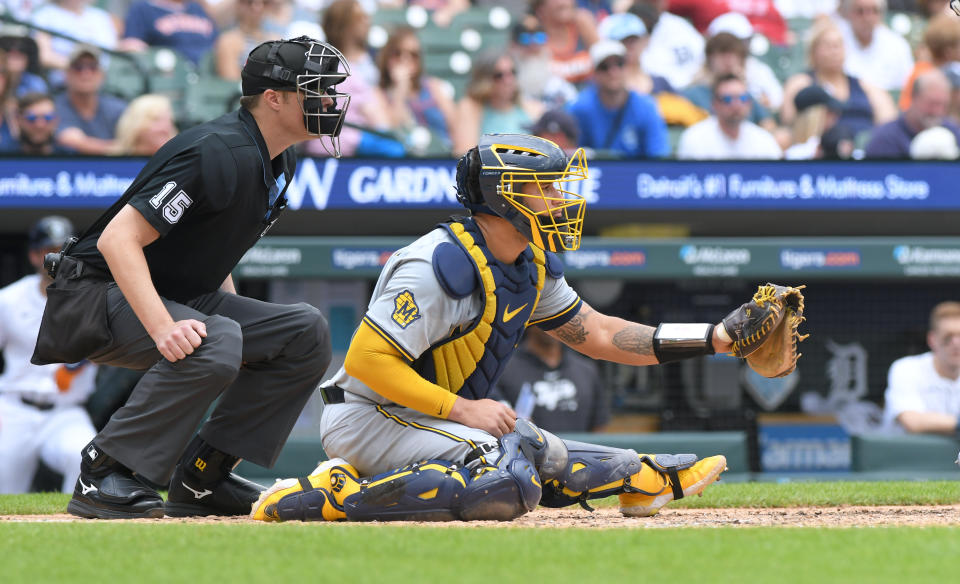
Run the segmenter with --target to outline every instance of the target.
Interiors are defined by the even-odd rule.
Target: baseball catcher
[[[758,351],[787,314],[762,297],[733,312],[724,323],[663,323],[655,328],[602,314],[587,305],[566,282],[557,252],[576,250],[580,243],[586,201],[569,186],[589,176],[582,149],[569,157],[554,143],[528,135],[487,135],[457,163],[457,197],[472,214],[441,225],[391,256],[380,275],[367,311],[353,337],[342,369],[319,389],[325,405],[320,423],[324,449],[331,458],[305,477],[281,480],[261,494],[250,515],[256,520],[511,520],[539,506],[561,507],[617,494],[624,516],[652,516],[671,500],[700,493],[727,468],[724,456],[652,454],[565,440],[518,418],[511,408],[487,396],[528,326],[536,326],[585,355],[632,365],[650,365],[716,353]],[[757,308],[777,313],[776,324],[758,317]]]

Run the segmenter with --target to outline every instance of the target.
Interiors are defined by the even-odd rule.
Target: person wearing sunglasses
[[[577,120],[580,128],[580,146],[610,153],[617,156],[631,158],[658,158],[670,155],[669,140],[665,123],[652,97],[628,89],[624,70],[626,49],[622,43],[607,39],[598,42],[591,47],[590,53],[594,66],[593,83],[582,91],[575,102],[570,105],[570,111]]]
[[[64,152],[55,142],[54,137],[59,122],[53,99],[48,94],[40,93],[28,93],[19,99],[18,104],[17,124],[19,129],[19,151],[24,154],[43,156]]]
[[[70,153],[97,155],[107,154],[113,149],[116,124],[128,104],[124,100],[101,91],[106,76],[100,60],[101,52],[92,46],[80,45],[71,55],[66,73],[66,91],[53,97],[59,119],[59,126],[55,138],[59,146]]]
[[[843,18],[838,19],[837,25],[842,34],[846,51],[845,68],[849,74],[862,79],[885,90],[898,90],[903,87],[914,66],[913,54],[909,43],[900,35],[885,25],[886,0],[840,0],[839,13]]]
[[[690,127],[681,135],[677,150],[677,158],[683,159],[714,160],[755,159],[781,159],[783,154],[775,138],[770,132],[747,120],[752,99],[748,93],[745,81],[736,75],[728,74],[719,77],[712,86],[712,109],[714,114],[705,120]]]

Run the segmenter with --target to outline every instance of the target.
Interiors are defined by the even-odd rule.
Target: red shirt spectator
[[[737,12],[745,15],[753,26],[756,33],[764,35],[773,43],[779,45],[787,44],[788,27],[784,19],[777,9],[773,0],[669,0],[667,10],[672,13],[690,19],[697,30],[702,33],[706,32],[708,26],[717,16],[730,12]]]

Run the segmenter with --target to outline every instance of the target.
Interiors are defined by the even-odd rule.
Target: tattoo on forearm
[[[615,334],[613,340],[613,344],[621,350],[641,355],[649,355],[653,354],[652,341],[654,330],[649,327],[634,324],[626,327]]]
[[[585,321],[587,316],[594,311],[588,307],[584,307],[578,314],[565,324],[556,329],[556,334],[562,342],[568,345],[578,345],[584,343],[589,332],[585,329]]]

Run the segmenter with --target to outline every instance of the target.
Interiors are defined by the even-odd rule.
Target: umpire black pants
[[[124,406],[117,410],[95,440],[102,450],[152,482],[167,484],[183,451],[213,401],[222,397],[199,434],[212,447],[263,466],[272,466],[307,401],[332,359],[327,321],[317,309],[307,304],[279,305],[218,291],[182,304],[164,299],[164,303],[174,320],[195,319],[205,323],[207,335],[191,355],[172,363],[163,358],[117,286],[111,283],[107,297],[107,310],[113,343],[90,357],[93,362],[146,371]]]

